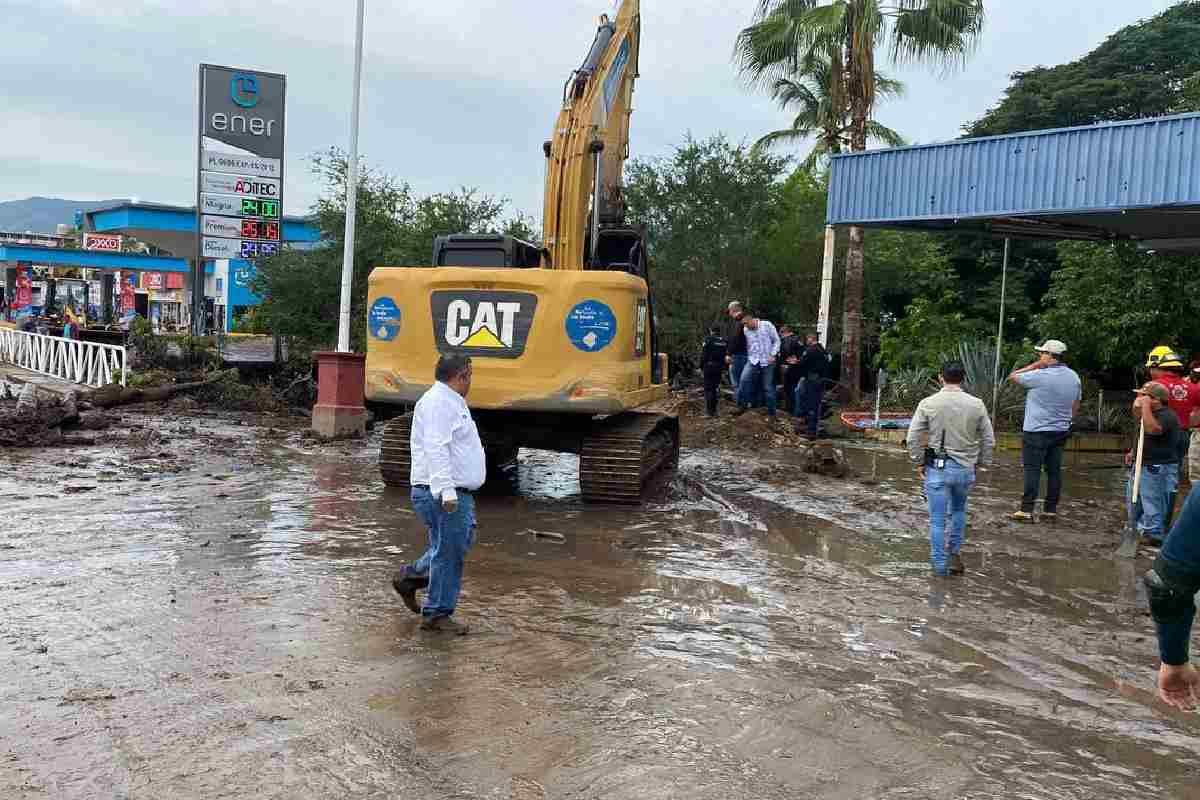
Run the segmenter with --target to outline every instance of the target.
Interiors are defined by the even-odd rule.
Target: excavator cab
[[[495,234],[453,234],[436,238],[433,251],[432,265],[436,267],[452,266],[506,268],[535,268],[541,266],[543,248],[511,236]]]
[[[614,270],[623,271],[638,277],[646,278],[644,238],[640,231],[631,228],[621,227],[619,228],[601,228],[595,238],[596,246],[595,253],[591,253],[591,245],[585,258],[586,270]]]

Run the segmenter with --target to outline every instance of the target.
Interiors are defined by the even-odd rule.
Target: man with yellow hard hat
[[[1166,511],[1164,533],[1172,521],[1179,480],[1184,471],[1190,446],[1190,429],[1200,425],[1200,385],[1189,382],[1184,376],[1186,370],[1182,359],[1170,346],[1160,345],[1149,353],[1145,366],[1149,371],[1151,380],[1164,386],[1168,393],[1168,405],[1175,413],[1181,429],[1177,444],[1179,455],[1179,465],[1172,482]]]
[[[1169,406],[1176,414],[1182,428],[1186,431],[1200,424],[1200,415],[1196,414],[1200,406],[1200,385],[1186,380],[1183,359],[1171,348],[1165,345],[1156,347],[1150,352],[1145,366],[1149,371],[1151,380],[1166,386],[1170,395]],[[1186,449],[1182,455],[1186,456]]]

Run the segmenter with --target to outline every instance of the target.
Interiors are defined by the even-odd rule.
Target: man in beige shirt
[[[960,362],[948,362],[941,371],[942,390],[920,402],[906,436],[911,458],[925,484],[930,512],[931,569],[937,576],[960,575],[966,570],[959,554],[964,538],[968,497],[975,482],[976,466],[990,464],[995,443],[993,430],[984,402],[962,390],[965,370]],[[950,521],[948,542],[946,532],[948,515]]]

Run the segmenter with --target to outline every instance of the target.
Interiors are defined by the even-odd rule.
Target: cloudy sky
[[[0,202],[36,195],[86,199],[121,197],[191,205],[195,198],[196,65],[202,61],[285,73],[289,77],[286,212],[304,213],[321,189],[308,173],[305,156],[333,145],[347,146],[354,25],[352,0],[159,1],[0,0],[6,35],[0,53],[0,97],[5,99],[0,136]],[[540,219],[543,142],[554,119],[566,75],[581,61],[591,42],[597,14],[612,9],[612,0],[444,0],[400,3],[367,0],[366,48],[361,147],[368,161],[427,193],[468,185],[511,200],[514,207]],[[748,22],[756,0],[643,0],[642,77],[637,86],[631,148],[633,156],[663,155],[689,132],[698,138],[722,131],[735,140],[752,139],[789,121],[764,98],[745,92],[731,67],[733,37]],[[990,0],[986,36],[965,70],[950,76],[906,69],[907,96],[880,109],[881,119],[916,143],[949,139],[998,100],[1014,70],[1077,59],[1120,27],[1168,8],[1174,0]]]

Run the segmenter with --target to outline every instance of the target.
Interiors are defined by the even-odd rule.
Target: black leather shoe
[[[443,615],[426,618],[420,626],[420,629],[425,631],[445,633],[461,636],[467,634],[469,630],[468,626],[460,623],[454,620],[449,615]]]
[[[395,573],[392,579],[393,588],[400,596],[406,607],[415,614],[420,614],[422,609],[416,598],[417,591],[428,587],[429,581],[428,577],[410,577],[402,571]]]
[[[959,554],[955,553],[950,555],[949,559],[948,570],[949,574],[954,575],[961,575],[965,574],[965,566]]]

